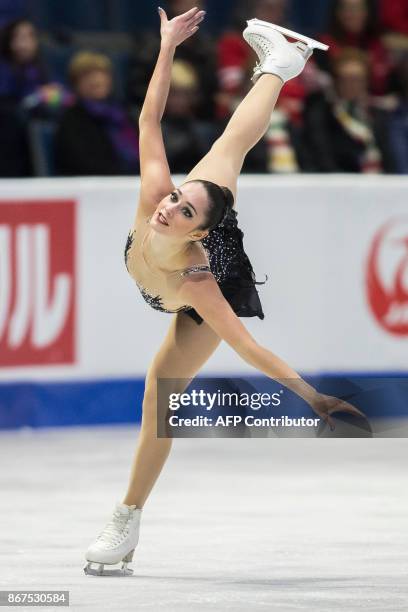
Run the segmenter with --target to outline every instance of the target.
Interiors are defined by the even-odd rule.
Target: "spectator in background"
[[[215,119],[215,100],[218,89],[218,83],[216,65],[215,42],[201,29],[193,36],[176,48],[175,59],[185,61],[192,65],[198,77],[199,83],[200,98],[195,107],[195,114],[196,118],[207,121]],[[138,113],[142,105],[146,91],[160,47],[160,37],[157,32],[139,32],[135,38],[134,57],[131,63],[128,76],[127,97],[133,107],[135,107]],[[167,0],[167,14],[170,19],[189,10],[194,7],[205,8],[205,3],[201,0]]]
[[[333,64],[334,88],[325,94],[315,94],[309,98],[305,111],[305,130],[308,153],[311,158],[311,166],[318,172],[336,172],[371,173],[394,172],[394,165],[390,148],[388,132],[389,126],[387,113],[375,108],[370,104],[369,87],[369,61],[366,55],[357,50],[350,49],[338,54]]]
[[[92,175],[110,175],[133,174],[139,172],[138,141],[136,130],[123,108],[111,97],[113,84],[112,65],[109,58],[101,54],[86,52],[80,52],[72,58],[69,68],[69,78],[77,98],[75,105],[67,110],[62,117],[57,130],[55,144],[57,173],[67,176]]]
[[[319,36],[319,40],[329,45],[330,49],[327,54],[316,54],[316,59],[321,67],[329,71],[329,62],[337,57],[346,48],[356,48],[368,53],[371,70],[370,83],[370,89],[373,94],[381,96],[387,93],[391,64],[386,50],[379,36],[375,7],[369,0],[334,0],[330,24],[328,32]]]
[[[199,84],[199,78],[193,66],[182,60],[177,60],[173,63],[172,70],[171,85],[166,108],[162,123],[162,127],[167,157],[171,168],[176,173],[185,173],[202,158],[211,146],[215,139],[214,128],[211,123],[195,119],[197,105],[200,99]]]
[[[408,0],[380,0],[381,21],[385,29],[392,32],[408,35]]]
[[[34,25],[26,19],[20,19],[7,24],[1,35],[0,68],[0,96],[9,98],[18,103],[26,96],[30,95],[40,87],[48,83],[48,73],[40,55],[38,34]]]
[[[7,151],[7,155],[0,155],[0,177],[21,177],[30,176],[32,171],[30,160],[27,127],[25,119],[20,111],[20,104],[24,97],[31,94],[46,84],[48,79],[46,71],[39,55],[39,43],[37,33],[33,25],[25,19],[19,19],[8,24],[1,33],[0,46],[0,148],[3,152]]]
[[[201,29],[194,36],[189,38],[181,45],[177,47],[175,58],[187,61],[193,66],[197,74],[199,81],[200,99],[197,104],[195,113],[197,118],[203,120],[214,120],[215,116],[215,99],[218,89],[218,81],[216,67],[216,62],[215,41]],[[168,12],[168,18],[170,19],[187,11],[195,7],[201,9],[205,9],[205,0],[167,0]]]
[[[390,138],[391,145],[395,159],[396,172],[402,174],[408,174],[408,55],[404,56],[396,70],[395,81],[397,86],[398,104],[391,117]]]
[[[69,93],[63,85],[51,81],[49,72],[41,56],[38,33],[35,27],[29,20],[19,19],[8,24],[4,29],[1,36],[0,57],[0,97],[4,105],[7,101],[14,106],[20,105],[30,116],[52,117],[72,101]]]

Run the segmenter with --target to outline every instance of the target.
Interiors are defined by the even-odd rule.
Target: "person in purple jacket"
[[[8,24],[3,30],[0,41],[0,96],[11,99],[18,103],[22,101],[25,97],[33,93],[49,82],[48,74],[40,55],[38,34],[34,25],[28,19],[18,19]]]

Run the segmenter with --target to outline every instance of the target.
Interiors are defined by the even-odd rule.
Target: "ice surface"
[[[0,588],[70,590],[70,610],[124,611],[145,610],[173,612],[212,610],[298,612],[407,611],[408,444],[406,439],[176,439],[168,461],[143,511],[140,542],[131,565],[135,576],[122,578],[84,576],[84,552],[108,519],[116,502],[123,500],[138,431],[134,426],[99,427],[0,432],[1,552]]]

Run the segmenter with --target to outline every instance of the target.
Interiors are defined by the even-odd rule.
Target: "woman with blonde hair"
[[[56,171],[62,176],[125,175],[137,173],[139,169],[138,135],[136,129],[126,111],[119,101],[115,99],[113,92],[114,75],[112,63],[109,57],[100,53],[81,51],[74,55],[69,65],[68,74],[71,85],[76,97],[76,102],[72,107],[66,110],[59,123],[55,140]]]

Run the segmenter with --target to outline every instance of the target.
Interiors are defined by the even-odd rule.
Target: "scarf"
[[[368,116],[357,105],[343,101],[337,100],[333,107],[333,113],[338,122],[349,136],[364,146],[364,151],[360,163],[361,173],[372,173],[377,174],[383,172],[382,156],[380,151],[377,146],[374,134]]]
[[[275,108],[272,114],[270,124],[266,136],[268,155],[267,164],[269,173],[283,173],[287,174],[299,172],[299,168],[295,151],[291,143],[291,138],[288,129],[288,116],[284,110]]]

